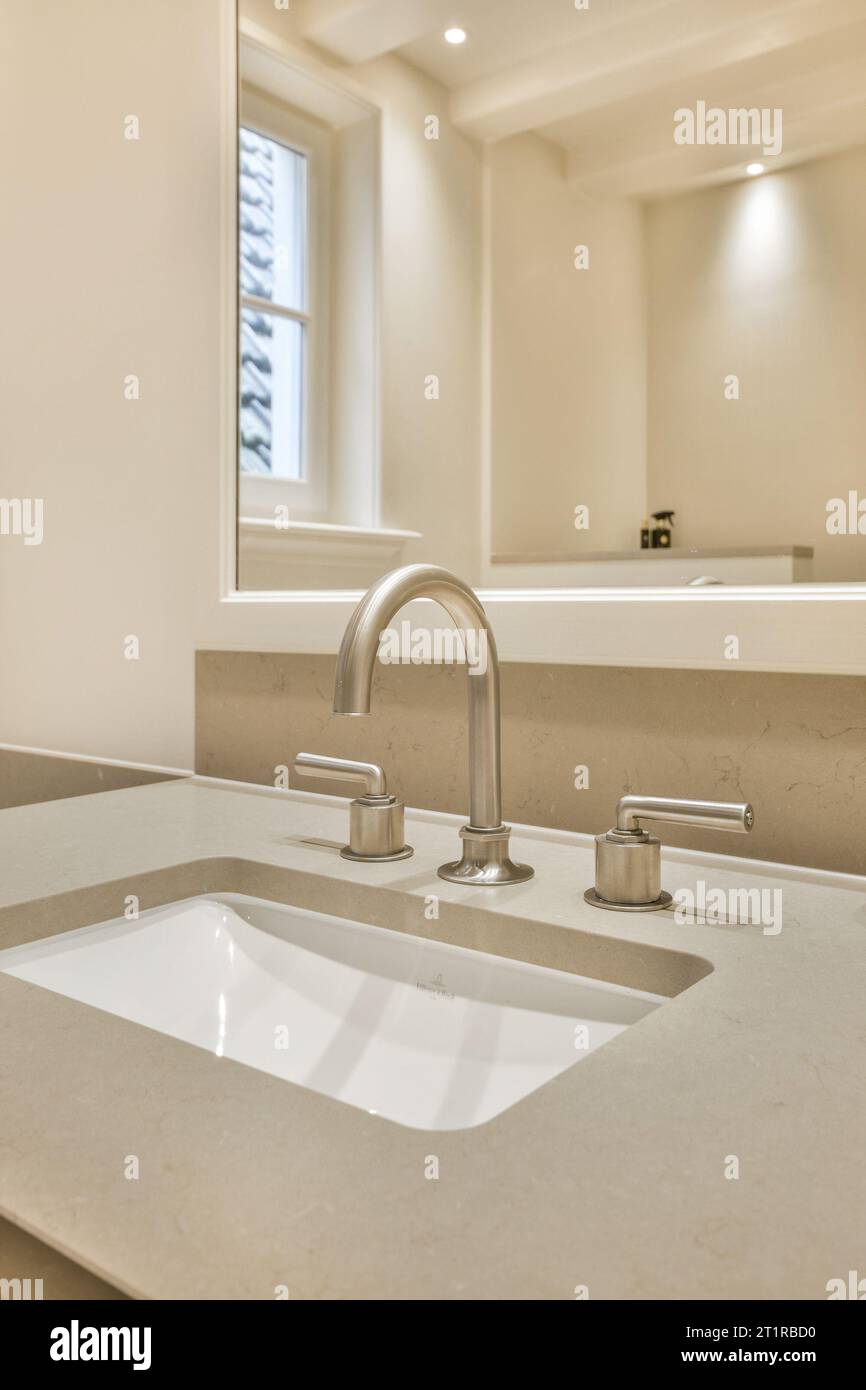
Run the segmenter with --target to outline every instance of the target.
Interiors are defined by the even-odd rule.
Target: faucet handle
[[[639,830],[638,820],[643,819],[703,827],[710,829],[747,833],[753,828],[754,812],[751,803],[736,803],[695,800],[628,794],[619,799],[616,809],[616,829],[622,831]]]
[[[306,776],[343,781],[360,781],[364,783],[366,798],[387,796],[386,779],[383,767],[373,763],[301,752],[294,759],[293,770]]]
[[[302,775],[342,781],[358,781],[364,783],[364,794],[350,802],[350,829],[349,844],[342,847],[340,852],[343,857],[354,861],[375,862],[405,859],[413,854],[413,849],[404,843],[404,804],[388,792],[384,770],[378,764],[301,752],[294,758],[293,771]]]
[[[629,794],[617,802],[615,826],[605,834],[595,837],[595,886],[584,893],[585,900],[593,906],[624,911],[652,911],[671,905],[671,895],[661,890],[660,873],[660,841],[640,826],[639,820],[653,820],[744,833],[749,833],[755,824],[752,804],[680,799]]]

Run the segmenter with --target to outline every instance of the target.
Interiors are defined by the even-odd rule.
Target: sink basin
[[[490,1120],[654,1010],[666,997],[240,894],[222,893],[191,898],[142,913],[136,922],[120,918],[0,952],[0,971],[407,1126],[428,1130],[464,1129]]]

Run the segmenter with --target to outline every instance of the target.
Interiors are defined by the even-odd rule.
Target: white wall
[[[647,211],[649,307],[649,490],[652,509],[676,507],[678,542],[695,546],[809,544],[815,547],[814,579],[821,581],[866,580],[863,537],[826,535],[826,502],[854,490],[866,494],[866,149],[860,148],[773,174],[653,204]],[[728,373],[739,376],[739,400],[725,399],[724,382]]]
[[[176,766],[191,766],[194,741],[194,648],[212,621],[219,580],[221,100],[229,94],[229,74],[221,71],[221,22],[232,6],[221,0],[7,0],[0,10],[0,119],[6,133],[8,203],[2,241],[7,277],[0,342],[0,405],[4,422],[0,496],[45,499],[45,543],[26,548],[20,537],[0,537],[0,635],[5,659],[0,687],[0,738],[6,742]],[[353,72],[384,98],[383,261],[382,523],[423,531],[425,540],[406,547],[402,559],[435,559],[474,579],[479,569],[480,155],[477,147],[450,129],[443,91],[397,60],[385,59]],[[244,10],[291,40],[291,13],[245,2]],[[443,119],[440,142],[425,141],[423,118],[433,111]],[[434,372],[442,379],[439,402],[424,400],[424,377]],[[141,139],[123,139],[124,116],[140,117]],[[140,400],[124,400],[124,377],[140,376]],[[458,525],[446,504],[459,485],[463,501]],[[124,638],[140,639],[140,660],[124,659]]]
[[[359,82],[376,90],[386,103],[382,158],[382,355],[381,378],[382,475],[381,521],[383,525],[422,531],[424,540],[409,543],[402,554],[405,561],[425,560],[443,564],[471,582],[480,582],[480,545],[481,151],[449,124],[445,91],[397,58],[385,58],[355,70]],[[439,116],[439,140],[424,139],[425,116]],[[425,399],[425,378],[439,377],[439,399]]]
[[[3,421],[0,496],[44,498],[44,544],[26,548],[19,537],[0,536],[0,740],[176,766],[192,764],[195,591],[217,582],[215,481],[219,422],[220,0],[6,0],[0,9],[0,127],[4,131],[3,300],[0,339],[0,411]],[[140,661],[124,659],[124,638],[131,633],[140,638]],[[124,400],[125,375],[140,376],[140,400]],[[124,117],[140,117],[140,140],[124,140]]]
[[[641,209],[638,204],[617,199],[597,200],[581,194],[567,181],[564,152],[544,139],[529,133],[503,141],[489,149],[489,204],[491,403],[492,553],[605,550],[637,547],[646,499],[645,297]],[[580,504],[589,507],[589,530],[574,530],[574,508]],[[588,269],[575,268],[575,246],[587,246]]]

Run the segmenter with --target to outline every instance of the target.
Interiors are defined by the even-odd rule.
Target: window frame
[[[307,114],[250,85],[241,84],[238,130],[246,129],[297,152],[307,158],[306,183],[304,279],[305,283],[304,310],[295,310],[242,292],[238,283],[238,344],[240,349],[240,318],[245,308],[303,324],[304,344],[301,375],[301,480],[243,473],[240,467],[240,432],[238,428],[236,467],[239,517],[276,519],[278,508],[287,508],[289,519],[316,520],[327,518],[331,490],[328,409],[330,365],[330,293],[329,286],[332,155],[330,132]],[[240,189],[238,184],[237,200],[238,226],[240,215]],[[237,366],[240,377],[240,350]],[[240,268],[238,235],[238,274]]]

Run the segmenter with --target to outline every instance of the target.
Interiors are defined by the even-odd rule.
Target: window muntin
[[[239,359],[239,464],[241,474],[299,482],[307,478],[305,399],[309,352],[309,156],[244,125],[239,132],[239,219],[240,348]]]

